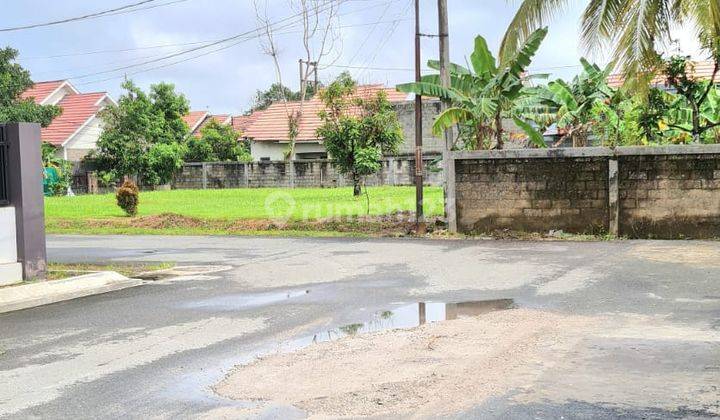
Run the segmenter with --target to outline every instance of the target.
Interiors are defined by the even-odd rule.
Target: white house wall
[[[73,161],[78,161],[88,153],[96,148],[97,142],[102,131],[102,120],[94,116],[93,119],[80,130],[63,148],[68,160]]]
[[[251,141],[251,154],[254,161],[259,161],[263,158],[268,158],[272,161],[277,161],[284,160],[284,154],[288,146],[287,143],[272,142],[264,141]],[[295,149],[295,153],[325,153],[326,151],[324,145],[316,143],[307,143],[297,142]]]

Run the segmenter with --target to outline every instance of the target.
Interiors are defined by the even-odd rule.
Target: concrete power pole
[[[423,162],[422,139],[422,97],[416,93],[415,98],[415,174],[416,196],[416,230],[417,234],[423,234],[427,231],[423,211]],[[419,0],[415,0],[415,82],[421,82],[421,45],[420,41],[421,37],[420,28],[420,11]]]
[[[454,203],[455,197],[454,191],[450,191],[455,185],[449,185],[449,179],[454,178],[454,174],[449,173],[455,169],[450,163],[454,137],[452,128],[444,130],[443,167],[443,181],[446,219],[449,225],[449,229],[452,233],[456,230],[455,221],[455,207]],[[449,70],[449,38],[448,19],[447,0],[438,0],[438,27],[439,49],[440,79],[442,87],[449,88],[451,85],[451,78]],[[443,112],[451,105],[449,99],[444,99],[441,103],[440,111]]]

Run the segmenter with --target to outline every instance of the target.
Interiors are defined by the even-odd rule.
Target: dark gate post
[[[15,206],[17,245],[17,257],[23,268],[23,276],[25,280],[45,277],[47,265],[46,260],[43,183],[43,168],[41,154],[41,145],[40,128],[39,124],[23,123],[14,123],[5,125],[5,132],[7,144],[7,179],[10,205]]]

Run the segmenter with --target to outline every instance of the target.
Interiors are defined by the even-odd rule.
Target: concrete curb
[[[141,280],[128,278],[116,272],[108,271],[77,276],[61,280],[46,281],[15,286],[0,289],[0,313],[10,312],[88,296],[95,295],[137,286],[145,283]]]

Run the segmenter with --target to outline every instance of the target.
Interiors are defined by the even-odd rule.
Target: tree
[[[217,120],[211,119],[209,123],[200,130],[201,137],[191,137],[188,141],[188,150],[184,160],[194,162],[217,162],[222,161],[247,162],[252,160],[247,144],[240,141],[238,133],[229,125],[220,124]]]
[[[581,147],[586,145],[588,137],[595,122],[593,112],[598,102],[610,102],[615,92],[607,86],[606,79],[610,72],[611,67],[601,70],[596,64],[591,64],[584,58],[580,60],[584,70],[569,83],[560,78],[545,85],[526,89],[527,95],[525,100],[517,108],[517,113],[534,122],[543,129],[552,124],[557,124],[558,128],[565,131],[560,140],[571,139],[574,147]]]
[[[304,104],[308,95],[308,81],[313,72],[316,77],[320,63],[332,53],[336,42],[339,38],[337,32],[339,25],[338,13],[341,0],[289,0],[289,6],[301,18],[302,26],[302,33],[301,42],[305,55],[305,60],[300,60],[300,79],[299,106],[292,109],[288,106],[288,97],[283,94],[282,98],[288,123],[288,134],[289,142],[285,155],[286,159],[291,159],[294,154],[299,125],[304,109]],[[279,50],[275,35],[275,29],[267,14],[268,6],[268,0],[254,0],[254,7],[260,33],[260,43],[264,53],[272,58],[276,75],[277,83],[280,87],[284,86],[281,68],[279,61]]]
[[[48,126],[54,118],[60,115],[62,111],[59,107],[52,105],[38,105],[32,98],[22,99],[21,94],[33,86],[30,73],[19,64],[14,62],[19,54],[17,50],[8,47],[0,50],[0,123],[13,122],[35,122],[44,127]]]
[[[380,92],[373,98],[360,98],[355,96],[356,84],[345,71],[338,78],[319,94],[325,105],[325,110],[320,113],[323,124],[317,130],[318,137],[323,139],[327,151],[340,173],[351,177],[353,184],[353,195],[358,196],[361,192],[361,184],[363,177],[378,172],[381,168],[381,161],[383,154],[396,153],[399,146],[403,142],[402,130],[392,106],[387,99],[385,92]]]
[[[674,56],[665,61],[665,75],[667,79],[667,84],[677,92],[676,99],[669,105],[670,113],[667,124],[671,128],[690,134],[694,142],[699,143],[706,132],[713,130],[720,125],[720,94],[714,83],[714,77],[710,80],[699,80],[693,77],[694,65],[686,57]],[[717,64],[714,72],[717,73]]]
[[[516,117],[513,112],[516,103],[523,95],[524,74],[534,55],[547,34],[547,29],[539,29],[532,34],[522,48],[506,61],[498,63],[490,51],[484,38],[478,35],[475,39],[474,50],[470,57],[471,69],[455,64],[450,64],[451,85],[449,89],[441,86],[439,75],[424,76],[421,82],[406,83],[396,86],[399,91],[451,100],[452,106],[438,116],[433,124],[433,131],[436,136],[440,136],[444,130],[458,123],[469,128],[474,140],[475,148],[486,148],[494,137],[498,149],[503,149],[503,135],[502,122],[503,116]],[[543,137],[532,131],[529,134],[531,141],[540,147],[544,147]],[[439,69],[438,61],[432,60],[427,63],[430,68]],[[527,124],[521,121],[519,125],[524,129],[532,128]]]
[[[581,19],[581,40],[586,50],[599,51],[612,48],[612,60],[622,71],[629,82],[648,82],[651,78],[652,72],[662,67],[660,56],[656,51],[656,44],[669,44],[671,27],[685,24],[695,30],[698,40],[705,51],[711,55],[717,66],[720,56],[720,3],[716,0],[587,0],[587,4]],[[505,34],[501,48],[501,56],[510,57],[536,28],[546,25],[551,18],[570,7],[571,2],[564,0],[523,0]]]
[[[111,172],[116,179],[125,176],[134,176],[147,185],[156,185],[169,182],[174,172],[181,167],[186,150],[184,142],[188,134],[188,127],[180,118],[190,110],[187,99],[181,94],[176,93],[173,85],[162,83],[151,86],[149,95],[129,80],[121,85],[127,92],[119,98],[118,106],[109,106],[100,113],[103,123],[103,131],[97,143],[97,149],[91,156],[97,160],[100,171]]]
[[[284,101],[299,101],[301,97],[301,91],[296,92],[285,86],[278,83],[274,83],[266,90],[257,90],[256,94],[253,100],[251,111],[264,110],[274,103]],[[315,86],[310,84],[307,88],[307,98],[314,96],[315,92]]]

